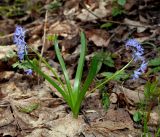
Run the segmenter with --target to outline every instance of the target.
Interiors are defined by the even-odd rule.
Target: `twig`
[[[126,23],[124,23],[116,21],[103,19],[103,21],[116,24],[125,25],[138,27],[151,28],[151,26],[149,25],[138,25]],[[90,10],[86,7],[82,0],[81,1],[80,5],[90,13],[98,19],[102,19],[101,18]]]
[[[42,58],[43,56],[43,54],[45,46],[46,40],[46,29],[47,31],[46,27],[48,15],[48,10],[46,10],[45,18],[44,27],[43,39],[43,43],[41,53]],[[41,60],[40,58],[40,62],[41,64]]]
[[[41,57],[43,57],[44,50],[46,41],[46,31],[47,31],[46,27],[48,15],[48,10],[46,10],[45,19],[44,24],[44,28],[43,39],[43,43],[41,51]],[[39,67],[41,67],[41,63],[42,59],[40,57],[39,63]],[[39,73],[38,75],[38,85],[40,80],[39,77]]]

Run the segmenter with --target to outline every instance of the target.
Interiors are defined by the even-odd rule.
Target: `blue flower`
[[[131,49],[133,53],[132,56],[133,57],[135,62],[139,61],[143,61],[142,62],[140,66],[136,71],[135,69],[133,76],[133,80],[134,80],[138,79],[141,74],[145,72],[147,68],[147,64],[148,64],[145,60],[144,56],[143,58],[144,50],[139,42],[135,39],[130,39],[126,42],[125,46],[127,49]]]
[[[25,36],[25,32],[23,28],[19,26],[17,26],[15,31],[14,34],[14,43],[16,44],[17,48],[17,52],[18,56],[21,61],[24,59],[24,55],[26,54],[26,47]]]
[[[17,26],[15,31],[14,34],[14,39],[13,39],[15,44],[16,44],[17,49],[17,53],[19,58],[21,62],[24,60],[24,57],[27,53],[27,45],[25,41],[25,31],[21,26]],[[24,70],[27,75],[31,75],[32,73],[32,69],[28,69]]]
[[[148,62],[145,62],[143,59],[143,61],[139,69],[140,69],[140,70],[143,74],[145,72],[147,68]]]
[[[135,61],[139,60],[143,60],[144,59],[142,55],[144,54],[144,50],[140,44],[136,39],[130,39],[126,42],[125,46],[127,49],[131,49],[133,52],[133,54],[132,55]]]
[[[135,70],[133,75],[131,76],[133,76],[133,80],[134,80],[138,79],[141,74],[142,74],[139,70],[138,68],[137,70]]]
[[[32,69],[29,69],[25,70],[25,73],[28,75],[32,75]]]

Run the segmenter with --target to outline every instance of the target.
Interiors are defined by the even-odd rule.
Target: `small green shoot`
[[[133,116],[133,120],[138,123],[142,120],[142,113],[139,111],[138,111],[134,113]]]
[[[118,0],[117,3],[122,6],[124,6],[126,4],[126,0]]]
[[[11,67],[16,68],[24,70],[31,68],[31,67],[30,63],[26,60],[22,60],[24,61],[19,62],[21,61],[17,61],[17,62],[11,65],[13,66]]]
[[[118,81],[123,80],[127,80],[125,79],[129,78],[129,74],[128,74],[124,71],[123,71],[117,75],[112,79]],[[109,78],[113,76],[115,74],[112,72],[105,72],[101,73],[101,75],[107,78]]]
[[[101,25],[100,28],[105,29],[103,28],[108,29],[110,28],[114,25],[112,23],[105,23]]]
[[[110,103],[109,95],[106,91],[105,93],[105,90],[102,90],[102,104],[105,110],[108,110]]]
[[[62,6],[62,2],[61,4],[60,0],[56,0],[52,1],[48,6],[48,9],[51,10],[56,10]]]
[[[18,106],[19,111],[25,113],[30,113],[37,109],[39,106],[39,104],[37,103],[33,103],[29,105],[24,107]]]
[[[113,7],[112,12],[112,16],[115,16],[113,17],[120,15],[124,12],[122,8],[120,7]]]

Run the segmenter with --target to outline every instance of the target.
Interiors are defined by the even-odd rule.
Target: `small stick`
[[[43,43],[41,51],[41,57],[43,57],[44,50],[46,41],[46,31],[47,31],[46,27],[48,15],[48,10],[46,10],[45,19],[44,24],[44,28],[43,39]],[[39,63],[39,67],[41,67],[41,61],[42,61],[40,57]],[[39,73],[38,75],[38,85],[40,80],[39,77]]]

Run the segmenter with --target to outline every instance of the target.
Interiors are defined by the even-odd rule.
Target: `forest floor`
[[[145,97],[144,92],[146,84],[148,80],[159,78],[160,74],[160,10],[160,1],[156,0],[77,0],[21,0],[5,0],[0,3],[0,136],[5,137],[139,137],[143,135],[144,124],[144,120],[134,114],[140,110],[141,103]],[[80,32],[83,31],[85,33],[87,41],[87,52],[84,73],[84,79],[88,73],[88,68],[92,57],[95,52],[100,52],[103,56],[99,73],[88,91],[94,88],[97,83],[103,81],[104,77],[108,77],[125,66],[131,59],[130,51],[125,49],[125,42],[130,38],[134,38],[141,43],[144,49],[144,56],[148,63],[148,67],[145,73],[138,79],[134,81],[132,75],[135,69],[139,67],[138,63],[133,63],[119,76],[109,82],[101,88],[92,93],[88,92],[83,102],[78,119],[72,118],[72,114],[70,109],[56,90],[46,81],[35,73],[32,75],[26,75],[20,66],[13,67],[18,60],[16,53],[16,47],[13,42],[13,34],[17,25],[21,25],[26,31],[26,38],[27,45],[42,53],[49,63],[62,75],[59,63],[56,58],[52,42],[49,41],[54,34],[58,34],[60,48],[68,70],[71,81],[74,81],[74,76],[78,61],[80,50]],[[147,123],[148,131],[152,136],[156,136],[155,134],[159,128],[159,118],[160,114],[159,109],[159,92],[154,99],[149,102],[149,116]],[[53,77],[52,73],[42,64],[43,71]],[[37,57],[35,53],[29,51],[29,58]]]

